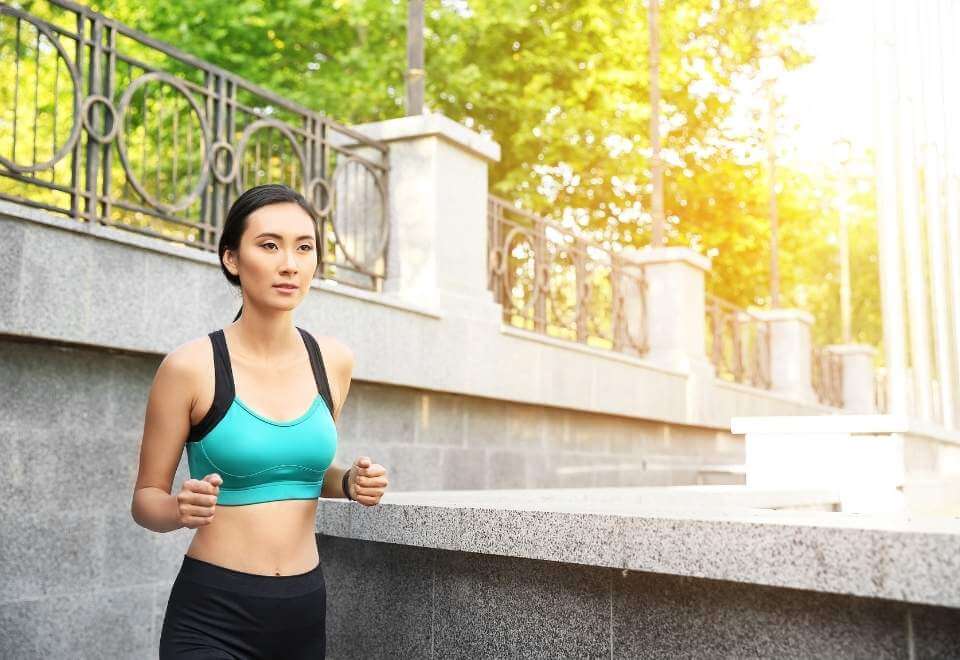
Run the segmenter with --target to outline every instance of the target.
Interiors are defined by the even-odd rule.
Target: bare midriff
[[[216,505],[214,520],[210,524],[197,528],[186,554],[190,557],[241,572],[274,576],[296,575],[308,572],[315,568],[319,561],[315,535],[316,525],[317,499],[305,500],[283,500],[236,506]]]

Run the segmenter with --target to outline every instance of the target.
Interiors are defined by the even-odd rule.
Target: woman
[[[136,523],[161,533],[185,527],[196,530],[170,593],[160,638],[160,658],[321,658],[325,656],[326,592],[315,532],[317,497],[346,497],[369,507],[378,504],[388,483],[385,468],[362,455],[346,470],[332,464],[337,445],[337,422],[350,385],[353,363],[352,350],[333,337],[317,336],[293,324],[293,311],[308,292],[317,268],[320,243],[317,214],[303,196],[286,186],[271,184],[248,189],[230,207],[219,243],[220,267],[229,281],[242,289],[242,305],[232,325],[181,345],[165,357],[158,368],[148,399],[132,513]],[[175,496],[170,488],[185,445],[191,474]]]

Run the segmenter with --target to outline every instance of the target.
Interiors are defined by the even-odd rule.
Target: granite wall
[[[840,658],[960,658],[960,609],[628,570],[373,542],[319,535],[328,596],[327,612],[328,658],[503,658],[507,657],[598,658],[765,657]]]

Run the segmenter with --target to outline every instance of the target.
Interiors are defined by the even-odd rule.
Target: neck
[[[232,339],[235,347],[239,345],[242,355],[248,359],[256,361],[274,361],[278,356],[287,355],[296,348],[296,344],[300,341],[299,334],[294,325],[293,315],[292,311],[277,311],[271,310],[266,313],[244,304],[243,312],[238,320],[225,329]]]

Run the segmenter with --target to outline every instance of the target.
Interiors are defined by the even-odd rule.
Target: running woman
[[[326,588],[318,549],[315,523],[318,497],[345,497],[366,506],[377,506],[388,484],[386,468],[360,455],[347,470],[334,465],[338,436],[336,425],[351,383],[354,355],[338,338],[315,335],[294,324],[293,311],[307,294],[318,267],[320,240],[317,212],[301,194],[284,185],[270,184],[248,189],[230,206],[217,249],[222,272],[242,293],[242,304],[233,324],[183,344],[164,357],[156,373],[147,402],[138,473],[130,512],[139,525],[160,533],[187,527],[195,531],[169,595],[160,638],[159,659],[282,658],[287,660],[325,658]],[[170,489],[185,447],[191,476],[174,495]]]

